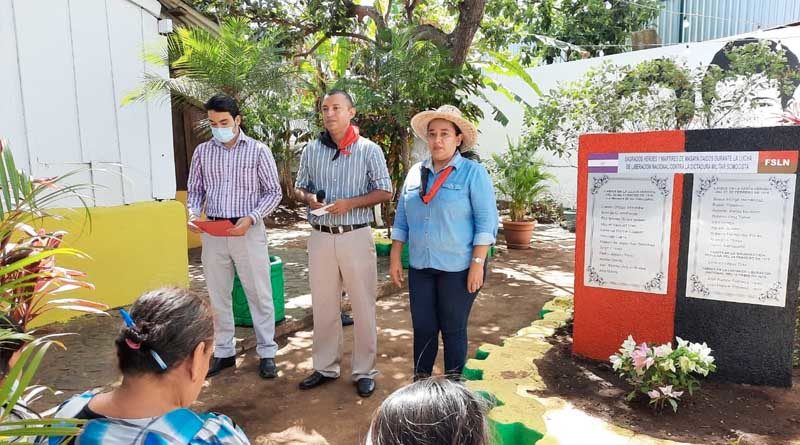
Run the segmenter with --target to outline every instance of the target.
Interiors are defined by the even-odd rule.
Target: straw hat
[[[469,121],[463,117],[461,112],[457,107],[450,105],[443,105],[436,110],[424,111],[419,113],[412,117],[411,121],[411,125],[417,137],[426,140],[428,130],[428,126],[431,121],[437,119],[443,119],[451,122],[461,130],[463,137],[463,141],[458,150],[463,151],[474,146],[477,140],[478,133],[476,127]]]

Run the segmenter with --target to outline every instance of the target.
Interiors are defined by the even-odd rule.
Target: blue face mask
[[[224,144],[229,142],[234,139],[235,135],[234,128],[232,127],[212,127],[211,129],[213,137],[219,142]]]

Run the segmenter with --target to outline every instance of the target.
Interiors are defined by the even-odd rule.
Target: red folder
[[[242,236],[240,235],[232,235],[227,231],[235,226],[228,220],[217,220],[215,221],[192,221],[191,223],[207,234],[214,236],[224,237],[235,236]]]

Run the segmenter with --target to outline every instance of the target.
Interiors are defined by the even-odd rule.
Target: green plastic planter
[[[284,277],[282,260],[276,256],[270,256],[270,267],[272,294],[276,323],[283,320],[285,316]],[[237,326],[253,326],[252,319],[247,301],[247,297],[239,279],[238,275],[235,275],[232,294],[234,321]]]
[[[389,243],[375,241],[377,242],[375,243],[376,255],[379,256],[390,256],[391,248],[392,245],[390,241]]]

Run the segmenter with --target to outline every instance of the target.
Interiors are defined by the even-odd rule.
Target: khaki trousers
[[[352,380],[356,381],[361,378],[373,378],[378,372],[374,369],[377,350],[376,310],[375,305],[377,290],[377,268],[375,248],[371,229],[366,227],[341,234],[330,234],[313,229],[308,243],[309,271],[314,326],[313,335],[313,365],[315,370],[328,377],[339,377],[341,360],[343,352],[343,331],[340,315],[340,305],[343,287],[351,302],[354,321],[354,342],[352,362]]]
[[[252,226],[243,237],[217,237],[202,233],[202,262],[211,304],[215,314],[214,320],[215,334],[215,357],[225,358],[235,356],[235,330],[232,306],[232,295],[234,272],[238,273],[243,288],[246,294],[257,342],[256,353],[261,358],[274,358],[278,348],[274,340],[275,324],[270,268],[266,231],[263,221],[259,220],[257,224]]]

